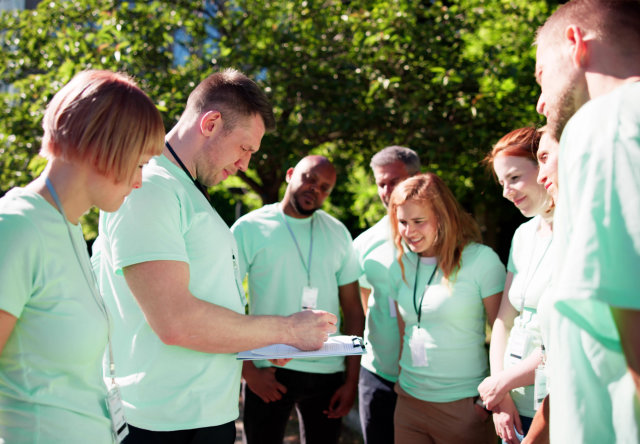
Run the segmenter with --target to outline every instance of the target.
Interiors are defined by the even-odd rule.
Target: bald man
[[[358,279],[360,271],[349,232],[343,224],[320,209],[336,183],[336,170],[329,160],[321,156],[307,156],[286,173],[287,188],[282,202],[267,205],[240,218],[231,228],[239,247],[241,275],[249,274],[250,314],[276,314],[293,313],[303,309],[320,309],[335,313],[342,309],[344,325],[337,327],[345,334],[362,336],[364,326],[364,316],[359,297]],[[342,417],[350,411],[357,393],[359,361],[358,357],[338,357],[294,360],[283,366],[275,366],[267,361],[246,362],[243,367],[244,389],[244,429],[247,443],[282,443],[286,426],[291,410],[295,405],[300,418],[301,443],[338,443]]]

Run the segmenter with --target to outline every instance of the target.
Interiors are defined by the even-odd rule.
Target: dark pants
[[[394,440],[394,429],[393,424],[397,395],[394,390],[394,383],[383,378],[361,367],[359,377],[359,414],[363,432],[364,444],[393,444]]]
[[[122,444],[234,444],[236,435],[235,422],[231,422],[217,426],[193,429],[170,431],[153,431],[142,429],[129,425],[129,434]]]
[[[340,435],[341,425],[341,419],[330,419],[322,412],[328,409],[332,397],[336,390],[343,384],[344,376],[343,372],[328,374],[324,374],[301,372],[278,368],[275,372],[276,379],[288,389],[279,401],[266,403],[249,389],[245,382],[243,386],[244,400],[244,423],[245,439],[248,444],[281,444],[284,438],[286,426],[293,407],[295,405],[300,423],[300,439],[302,444],[326,444],[337,443]]]

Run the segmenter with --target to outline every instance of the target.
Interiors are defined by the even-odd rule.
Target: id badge
[[[107,404],[111,419],[112,434],[113,433],[116,443],[121,443],[127,436],[129,432],[127,424],[124,415],[124,410],[119,390],[117,386],[109,390],[107,398]]]
[[[309,309],[316,309],[317,305],[318,292],[318,288],[304,286],[302,296],[302,310]]]
[[[534,409],[538,410],[542,404],[543,400],[547,396],[548,392],[548,388],[546,372],[546,366],[540,366],[535,369],[534,396]]]
[[[412,363],[414,367],[428,367],[428,361],[426,351],[426,345],[428,336],[426,331],[418,326],[414,326],[411,337],[409,341],[409,345],[411,352],[412,359]]]
[[[524,358],[527,351],[529,347],[531,341],[531,337],[529,333],[522,329],[516,327],[511,330],[509,341],[509,359],[513,362],[518,362]]]
[[[396,304],[395,303],[394,299],[390,297],[388,297],[389,311],[390,318],[397,318]]]

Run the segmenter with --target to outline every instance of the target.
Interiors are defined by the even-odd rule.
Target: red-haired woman
[[[497,434],[507,443],[518,443],[528,431],[537,406],[534,400],[534,389],[535,370],[543,359],[540,317],[537,309],[540,299],[550,282],[553,265],[551,250],[552,232],[553,202],[544,186],[537,182],[538,170],[537,152],[543,143],[548,146],[555,143],[551,136],[533,127],[524,127],[513,131],[502,137],[487,156],[485,162],[491,165],[503,189],[503,196],[515,205],[525,217],[532,218],[517,229],[513,237],[507,269],[508,273],[499,312],[496,321],[493,325],[490,350],[491,375],[479,385],[478,390],[487,408],[492,409]]]

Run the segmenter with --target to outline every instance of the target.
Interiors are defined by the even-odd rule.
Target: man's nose
[[[537,102],[536,109],[539,114],[547,116],[545,115],[545,111],[546,103],[543,94],[541,93]]]

